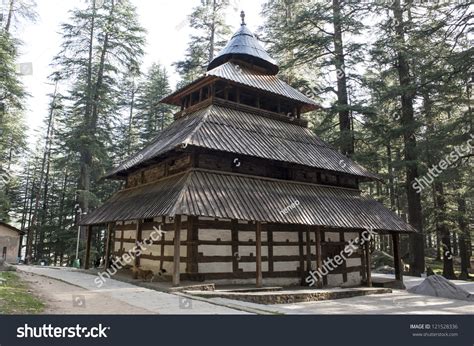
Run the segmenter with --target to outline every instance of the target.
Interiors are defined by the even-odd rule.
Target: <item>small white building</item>
[[[15,227],[1,221],[0,222],[0,258],[4,259],[7,262],[12,263],[16,263],[19,255],[19,251],[23,232]]]

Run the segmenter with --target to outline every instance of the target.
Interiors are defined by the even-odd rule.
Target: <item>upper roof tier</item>
[[[180,105],[182,94],[194,88],[207,80],[217,79],[225,80],[270,93],[278,97],[282,97],[297,102],[302,105],[302,113],[318,108],[318,104],[314,101],[305,95],[278,78],[277,76],[265,74],[242,65],[238,65],[235,61],[228,61],[206,72],[206,74],[187,85],[165,96],[160,102],[176,105]]]
[[[255,36],[246,26],[244,19],[245,15],[243,11],[241,12],[242,24],[238,31],[234,34],[230,40],[220,53],[209,63],[207,70],[211,70],[218,66],[219,66],[232,59],[238,59],[263,68],[268,74],[275,75],[279,72],[279,68],[276,62],[265,50],[260,44]]]

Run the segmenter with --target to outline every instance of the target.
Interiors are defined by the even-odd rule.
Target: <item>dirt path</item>
[[[156,312],[151,311],[133,306],[112,298],[106,297],[102,294],[84,289],[64,282],[39,275],[19,271],[17,273],[21,279],[27,282],[34,293],[45,303],[46,307],[43,313],[46,314],[156,314]]]
[[[221,304],[216,304],[200,299],[153,290],[109,278],[99,289],[94,281],[98,276],[85,273],[69,268],[30,266],[17,266],[17,272],[26,280],[32,282],[32,288],[40,294],[46,301],[49,313],[82,314],[208,314],[244,314],[246,309],[229,307]]]

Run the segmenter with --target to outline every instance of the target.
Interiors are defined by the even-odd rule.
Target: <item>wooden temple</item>
[[[125,180],[125,187],[80,222],[87,226],[85,268],[89,267],[92,232],[107,225],[106,258],[112,253],[119,257],[135,246],[136,242],[149,238],[155,226],[166,232],[160,239],[152,242],[134,262],[141,267],[162,273],[177,286],[181,280],[204,281],[226,284],[291,285],[304,283],[309,271],[321,268],[325,260],[338,254],[352,241],[368,230],[392,235],[396,278],[402,280],[398,235],[416,230],[378,202],[361,195],[359,184],[377,177],[321,140],[309,128],[303,114],[318,107],[316,103],[278,78],[278,67],[247,27],[242,16],[242,25],[219,55],[214,58],[203,76],[164,98],[161,102],[181,107],[174,117],[174,122],[145,147],[108,174],[107,178]],[[367,242],[319,281],[318,286],[358,286],[371,284],[370,254]]]

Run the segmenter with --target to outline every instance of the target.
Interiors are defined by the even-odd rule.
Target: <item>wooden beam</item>
[[[311,247],[310,240],[311,242],[310,236],[309,225],[305,232],[306,234],[306,243],[305,241],[306,247],[306,270],[308,273],[311,269],[311,250],[310,245]]]
[[[114,227],[115,223],[110,222],[108,225],[106,237],[105,252],[104,258],[105,264],[105,269],[108,269],[110,264],[109,261],[110,256],[111,252],[111,248],[114,246],[111,243],[113,239],[114,244],[115,242],[115,231]],[[111,236],[114,235],[113,237]]]
[[[85,254],[84,265],[84,269],[89,269],[90,265],[90,254],[92,235],[92,225],[88,225],[86,229],[86,245]]]
[[[199,232],[198,225],[198,217],[194,216],[188,216],[187,221],[187,239],[186,243],[187,247],[187,251],[186,264],[187,262],[186,271],[188,273],[198,273],[198,243],[199,239],[198,230]]]
[[[321,232],[319,228],[316,228],[315,232],[316,242],[316,269],[318,269],[322,268],[322,260],[321,241]],[[316,287],[321,288],[322,286],[322,282],[318,275],[318,286]]]
[[[261,288],[263,284],[262,271],[261,240],[261,223],[257,221],[256,226],[256,286]]]
[[[181,215],[176,215],[175,218],[174,241],[173,267],[173,286],[179,286],[180,282],[180,245],[181,223]]]
[[[366,241],[364,245],[365,249],[365,262],[366,268],[365,266],[366,274],[366,281],[367,287],[371,287],[372,286],[371,277],[371,267],[370,248],[370,242],[368,241]]]
[[[160,244],[160,250],[161,258],[160,267],[160,271],[163,271],[164,267],[164,261],[165,243],[166,242],[165,237],[166,233],[162,233],[161,235]],[[162,218],[162,226],[165,227],[165,221],[166,219],[164,215]]]
[[[302,280],[304,279],[305,275],[305,270],[304,266],[305,260],[304,252],[304,248],[303,231],[299,230],[298,233],[298,238],[299,258],[299,267]]]
[[[273,245],[273,232],[268,230],[267,231],[267,241],[268,261],[268,272],[273,272],[274,270],[274,264]]]
[[[344,260],[341,266],[343,269],[343,281],[344,283],[347,282],[348,278],[347,271],[346,272],[347,266],[347,264],[345,260]],[[339,239],[341,243],[345,244],[345,238],[344,231],[342,230],[339,231],[340,238],[341,239]],[[343,248],[345,248],[345,245],[343,245]]]
[[[240,257],[239,252],[238,225],[239,227],[238,222],[236,219],[232,219],[234,220],[231,220],[231,241],[232,259],[232,263],[233,273],[237,273],[239,270],[239,259]]]
[[[396,280],[403,281],[403,277],[401,261],[399,242],[399,237],[398,233],[393,232],[391,235],[392,235],[392,242],[393,254],[394,262],[395,276]]]
[[[142,220],[137,220],[136,225],[136,230],[135,243],[137,246],[139,242],[140,244],[142,240]],[[140,265],[140,255],[139,257],[136,253],[135,256],[135,261],[134,259],[135,266],[139,267]]]

